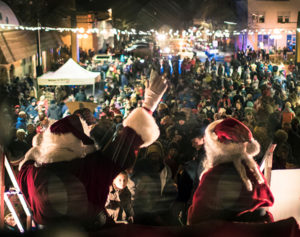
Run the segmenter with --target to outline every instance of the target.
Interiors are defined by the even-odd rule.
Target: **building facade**
[[[254,49],[262,48],[267,49],[282,49],[287,46],[291,51],[296,43],[296,36],[298,13],[300,10],[300,0],[248,0],[248,25],[247,42],[247,46],[251,47]]]
[[[19,26],[19,22],[16,16],[10,7],[2,1],[0,1],[0,24],[5,24],[0,26],[0,83],[5,83],[10,81],[14,77],[20,77],[29,76],[36,77],[37,55],[37,40],[36,31],[31,31],[16,29],[13,27]],[[49,71],[51,65],[54,60],[53,58],[57,49],[62,43],[59,35],[55,32],[49,32],[41,31],[40,36],[41,57],[43,72]],[[3,26],[11,26],[8,28]]]
[[[78,56],[76,60],[79,61],[79,51],[82,50],[86,52],[90,50],[94,51],[96,53],[104,47],[107,44],[112,47],[114,46],[114,37],[113,28],[111,22],[111,16],[109,10],[107,11],[85,12],[78,11],[76,15],[76,28],[82,29],[85,32],[80,32],[76,33],[76,42],[77,56]],[[68,47],[75,47],[71,41],[71,33],[63,33],[62,38],[63,44]],[[66,27],[71,27],[70,23],[72,18],[66,17],[64,23]],[[91,31],[92,29],[98,29],[98,34]]]

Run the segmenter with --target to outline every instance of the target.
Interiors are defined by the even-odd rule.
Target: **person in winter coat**
[[[132,179],[135,184],[135,198],[133,202],[135,217],[135,223],[137,224],[161,226],[174,224],[175,219],[170,210],[172,204],[175,200],[176,196],[176,190],[175,185],[172,179],[172,173],[169,167],[163,163],[163,159],[164,157],[162,144],[157,141],[147,148],[145,158],[138,160],[134,168]]]
[[[156,108],[167,87],[165,80],[154,71],[150,75],[150,81],[145,92],[143,107],[135,109],[123,122],[124,127],[121,133],[103,150],[97,150],[93,141],[89,136],[90,126],[80,114],[71,115],[57,121],[51,125],[42,133],[35,136],[33,140],[33,147],[26,153],[25,158],[19,165],[18,183],[24,196],[32,210],[33,218],[38,224],[47,225],[55,224],[67,221],[78,222],[91,230],[109,223],[109,218],[105,210],[105,205],[109,191],[109,187],[117,175],[133,165],[135,152],[138,148],[152,144],[159,137],[159,130],[151,114]]]
[[[285,107],[283,111],[282,112],[282,128],[285,123],[289,123],[290,124],[292,120],[295,116],[295,114],[291,107],[291,103],[290,102],[286,102],[285,105]]]
[[[131,223],[133,223],[133,218],[134,214],[132,204],[132,196],[130,191],[127,186],[128,180],[128,173],[125,171],[123,171],[115,178],[112,185],[110,186],[108,198],[106,204],[106,209],[109,215],[113,218],[115,222],[122,221],[127,221]]]
[[[22,112],[19,112],[16,124],[16,129],[22,129],[26,130],[27,123],[26,118],[26,113],[24,111],[20,111]]]
[[[56,104],[55,100],[52,100],[50,103],[50,105],[48,109],[47,114],[48,118],[54,120],[59,120],[62,116],[62,111],[60,107]]]
[[[221,77],[224,75],[224,68],[222,64],[219,64],[218,69],[218,76]]]
[[[274,136],[274,140],[273,142],[277,144],[277,145],[274,151],[273,158],[272,169],[286,169],[287,167],[287,162],[292,163],[293,163],[294,159],[292,155],[292,151],[291,146],[287,143],[288,137],[288,133],[282,129],[278,129],[275,133]]]
[[[299,147],[300,141],[300,136],[297,130],[296,130],[299,123],[299,120],[296,118],[294,118],[291,124],[287,123],[286,122],[283,126],[283,129],[287,132],[288,136],[288,140],[287,141],[290,146],[292,150],[292,155],[294,159],[293,161],[288,160],[289,164],[290,162],[292,166],[296,167],[300,167],[300,145]]]
[[[230,75],[230,74],[231,70],[230,72],[231,66],[229,62],[225,62],[224,65],[225,70],[225,74],[228,78]]]
[[[31,104],[27,106],[26,110],[25,108],[25,113],[28,115],[31,120],[34,120],[38,115],[38,111],[36,103],[36,99],[34,97],[31,101]]]
[[[223,108],[227,109],[231,108],[231,102],[227,94],[224,94],[222,98],[218,101],[217,106],[219,110],[219,108]]]
[[[258,222],[272,222],[273,219],[271,214],[263,209],[263,207],[268,207],[273,205],[274,199],[266,180],[260,171],[258,166],[253,157],[259,153],[260,149],[260,145],[253,137],[251,132],[244,124],[237,120],[232,118],[227,118],[222,120],[218,120],[210,124],[206,129],[204,138],[205,142],[206,159],[204,162],[204,170],[201,174],[199,184],[194,194],[192,204],[189,209],[188,216],[188,224],[192,225],[200,223],[204,221],[212,220]]]
[[[86,99],[86,93],[85,95],[84,89],[80,88],[82,89],[78,90],[80,91],[76,93],[75,98],[76,101],[81,101],[82,102],[86,101],[87,97]]]
[[[16,139],[8,146],[9,154],[9,158],[11,162],[15,162],[20,160],[30,148],[30,146],[27,142],[26,144],[25,138],[26,132],[22,129],[18,129],[16,132]]]
[[[31,124],[28,124],[27,127],[27,133],[25,139],[26,143],[31,147],[32,147],[32,142],[33,138],[36,134],[36,130],[35,125]]]
[[[209,71],[210,69],[210,62],[208,58],[206,58],[205,65],[205,72],[207,73],[211,72]]]
[[[192,198],[195,191],[198,185],[199,181],[199,177],[203,170],[203,161],[205,156],[204,143],[204,127],[196,128],[193,133],[191,137],[193,137],[191,141],[192,141],[192,145],[195,150],[192,159],[184,163],[183,169],[179,173],[177,176],[177,185],[178,189],[177,202],[181,204],[181,219],[182,223],[186,223],[188,207],[191,205]]]

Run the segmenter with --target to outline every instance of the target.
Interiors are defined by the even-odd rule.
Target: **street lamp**
[[[42,75],[43,74],[42,63],[42,55],[41,51],[40,30],[41,26],[39,22],[39,18],[38,20],[38,29],[36,33],[37,50],[37,64],[36,71],[37,77]]]

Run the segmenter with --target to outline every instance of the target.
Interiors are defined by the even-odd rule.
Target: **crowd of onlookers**
[[[11,161],[17,163],[31,147],[34,135],[43,132],[52,120],[57,120],[71,114],[66,102],[88,102],[95,103],[95,110],[91,111],[93,123],[102,124],[111,128],[110,137],[122,128],[122,121],[133,109],[142,105],[145,85],[152,69],[164,74],[168,79],[168,89],[153,116],[154,116],[160,129],[160,137],[155,143],[138,151],[135,167],[118,175],[111,187],[107,202],[107,210],[115,221],[124,221],[142,224],[167,225],[186,224],[187,209],[191,201],[192,194],[198,182],[202,167],[201,162],[205,156],[203,135],[206,127],[211,121],[231,116],[241,121],[248,126],[261,146],[261,153],[255,158],[260,163],[268,147],[272,142],[277,144],[273,157],[273,169],[282,169],[300,166],[300,129],[299,125],[300,113],[300,85],[298,81],[298,68],[292,63],[288,65],[274,65],[263,55],[249,49],[245,52],[237,51],[231,59],[221,63],[208,59],[203,63],[196,57],[181,60],[177,57],[167,58],[126,58],[122,60],[116,59],[111,62],[103,62],[97,65],[89,65],[88,69],[100,71],[101,80],[96,82],[96,92],[93,96],[86,86],[45,87],[36,92],[32,78],[16,78],[9,84],[1,87],[2,135],[1,140]]]

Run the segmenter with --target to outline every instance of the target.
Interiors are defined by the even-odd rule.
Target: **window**
[[[294,34],[288,34],[287,37],[287,47],[291,50],[294,48],[292,47],[296,45],[296,35]]]
[[[0,11],[0,22],[3,18],[2,17],[2,13]]]
[[[264,45],[268,45],[269,36],[268,35],[264,35],[263,37],[263,41]]]
[[[278,12],[278,23],[289,23],[290,21],[290,12]]]
[[[9,19],[10,18],[6,17],[6,24],[9,24]]]
[[[252,15],[252,19],[253,23],[264,23],[265,21],[265,13],[263,12],[256,12],[258,13],[253,13]]]
[[[268,35],[258,35],[258,44],[259,46],[263,45],[263,47],[274,46],[274,38],[273,38]]]

